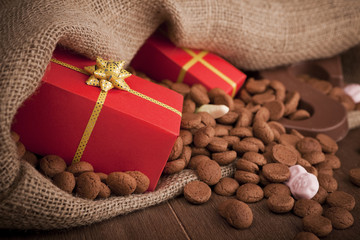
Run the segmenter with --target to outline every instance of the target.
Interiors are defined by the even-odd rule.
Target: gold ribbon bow
[[[99,86],[102,90],[106,92],[115,87],[122,90],[129,91],[130,89],[129,85],[123,80],[132,75],[123,68],[125,61],[107,61],[101,58],[102,57],[97,57],[95,65],[84,67],[84,70],[91,74],[91,75],[85,83],[92,86]]]

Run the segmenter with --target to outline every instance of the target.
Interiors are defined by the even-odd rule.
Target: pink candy
[[[296,199],[310,199],[314,197],[318,191],[319,187],[319,183],[316,176],[307,172],[302,166],[298,165],[295,165],[289,168],[290,172],[290,176],[289,180],[284,183],[289,187],[292,194]]]

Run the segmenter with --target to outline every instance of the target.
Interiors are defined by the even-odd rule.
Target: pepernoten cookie
[[[267,199],[268,198],[272,195],[289,195],[290,197],[291,193],[289,187],[284,184],[280,183],[273,183],[266,185],[263,190],[264,191],[264,195]]]
[[[268,198],[267,203],[268,208],[273,212],[278,213],[285,213],[291,211],[294,205],[294,200],[291,196],[287,195],[279,195],[273,194]]]
[[[260,178],[257,174],[240,170],[237,170],[235,173],[234,178],[240,183],[251,183],[258,184],[260,182]]]
[[[93,166],[89,163],[84,161],[80,161],[80,162],[73,163],[69,166],[67,167],[67,171],[75,175],[76,177],[85,172],[92,172],[94,171]]]
[[[66,168],[66,164],[64,160],[60,157],[55,155],[48,155],[40,159],[40,168],[45,175],[49,177],[52,177],[59,173],[63,172]]]
[[[303,229],[306,231],[312,232],[313,233],[319,237],[324,237],[328,235],[332,230],[332,226],[331,221],[327,218],[323,216],[319,215],[308,215],[303,218]]]
[[[184,196],[187,201],[194,204],[201,204],[206,202],[210,199],[211,195],[211,188],[205,183],[201,181],[193,181],[185,185],[184,190]]]
[[[215,186],[214,189],[215,193],[216,193],[223,196],[230,196],[234,195],[236,191],[239,187],[239,183],[234,179],[229,177],[225,177],[221,179],[220,180]]]
[[[321,215],[323,211],[323,209],[322,207],[317,201],[309,199],[300,199],[296,201],[293,210],[295,215],[299,216],[300,217],[304,217],[308,215]]]
[[[228,199],[219,205],[218,210],[221,216],[223,216],[230,225],[238,229],[242,229],[249,228],[251,225],[253,221],[253,214],[251,210],[247,204],[241,201],[233,199]]]
[[[146,175],[139,171],[127,171],[126,173],[133,177],[136,181],[136,188],[134,192],[135,193],[143,193],[148,189],[150,182],[149,178]]]
[[[80,197],[90,199],[95,199],[99,193],[100,191],[101,183],[102,183],[98,175],[97,175],[93,172],[87,172],[80,174],[76,181],[76,192]]]
[[[264,193],[261,187],[255,184],[251,183],[247,183],[242,185],[237,189],[236,193],[236,197],[237,199],[246,203],[252,203],[260,201],[264,197]]]
[[[281,163],[267,163],[269,164],[265,164],[262,168],[262,172],[265,177],[271,182],[275,183],[284,182],[288,180],[290,176],[290,172],[288,167],[285,165]]]
[[[253,173],[257,173],[259,172],[259,168],[257,164],[254,163],[244,159],[240,159],[236,162],[236,166],[237,170],[241,170]]]
[[[119,195],[128,195],[134,192],[136,188],[137,184],[136,179],[129,175],[129,174],[122,172],[113,172],[109,174],[107,179],[106,182],[109,187],[114,194]]]
[[[281,144],[277,144],[273,146],[272,151],[272,157],[273,161],[284,164],[284,165],[288,166],[292,166],[296,164],[298,160],[299,156],[299,155],[295,149],[293,147]]]
[[[332,226],[336,229],[344,229],[348,228],[352,226],[354,222],[354,219],[351,213],[347,210],[343,208],[339,207],[331,207],[327,209],[326,209],[323,215],[329,219],[330,219]]]
[[[53,183],[58,187],[64,191],[70,193],[74,190],[75,186],[75,178],[73,174],[69,172],[65,171],[55,175],[53,178]]]
[[[320,133],[316,135],[316,138],[319,142],[322,148],[322,151],[326,153],[331,153],[333,154],[337,152],[338,148],[337,142],[332,139],[332,138],[327,135]]]
[[[349,211],[353,210],[355,206],[355,199],[352,195],[342,191],[334,191],[327,196],[326,201],[330,206],[335,207],[341,207]]]
[[[209,161],[201,161],[198,165],[196,169],[198,175],[200,180],[201,180],[207,184],[210,185],[214,185],[219,182],[219,181],[221,178],[221,168],[218,163],[212,160],[207,160]]]
[[[212,155],[212,159],[216,161],[219,165],[227,165],[231,163],[236,159],[237,155],[238,154],[234,151],[224,151],[226,152],[213,153]]]
[[[353,169],[352,169],[349,171],[350,181],[354,184],[360,187],[360,168],[355,168]]]

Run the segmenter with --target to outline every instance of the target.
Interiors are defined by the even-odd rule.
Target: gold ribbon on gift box
[[[52,57],[51,61],[62,66],[79,72],[90,76],[86,83],[87,84],[93,86],[97,86],[101,88],[99,95],[93,110],[78,146],[73,159],[73,163],[80,161],[89,139],[94,128],[98,117],[105,102],[108,91],[113,88],[117,88],[123,90],[156,104],[169,110],[177,114],[181,117],[181,112],[174,108],[166,104],[159,101],[134,90],[130,88],[124,79],[132,75],[130,73],[123,69],[125,62],[123,61],[106,61],[101,58],[97,58],[96,64],[92,66],[88,66],[83,69],[74,66],[56,59]]]
[[[177,82],[183,82],[186,72],[194,65],[198,62],[202,63],[203,65],[222,79],[229,84],[232,88],[232,97],[234,97],[236,93],[237,85],[235,82],[208,62],[204,60],[204,56],[208,54],[208,51],[201,51],[201,52],[197,54],[193,51],[187,48],[181,48],[192,57],[194,57],[186,63],[182,68],[178,76]]]

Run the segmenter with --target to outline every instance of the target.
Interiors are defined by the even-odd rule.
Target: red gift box
[[[124,80],[130,86],[131,92],[115,89],[111,90],[105,94],[99,87],[89,86],[84,83],[89,76],[81,72],[84,66],[95,65],[94,61],[57,48],[54,53],[54,58],[59,61],[50,63],[39,88],[23,105],[17,112],[13,125],[13,130],[21,136],[21,140],[28,150],[41,155],[55,154],[61,156],[69,164],[75,159],[91,163],[97,172],[109,173],[115,171],[128,171],[137,170],[142,172],[148,176],[150,180],[149,190],[154,190],[179,132],[183,97],[175,92],[163,87],[132,75]],[[88,134],[88,141],[84,140]],[[103,104],[99,102],[106,100]],[[91,125],[94,125],[91,132]]]
[[[168,79],[174,82],[183,82],[191,85],[195,83],[201,83],[208,89],[219,87],[231,96],[234,97],[246,79],[246,75],[229,63],[220,57],[209,52],[176,47],[175,45],[160,33],[156,32],[145,42],[131,62],[131,66],[136,70],[144,72],[150,77],[156,80]]]

